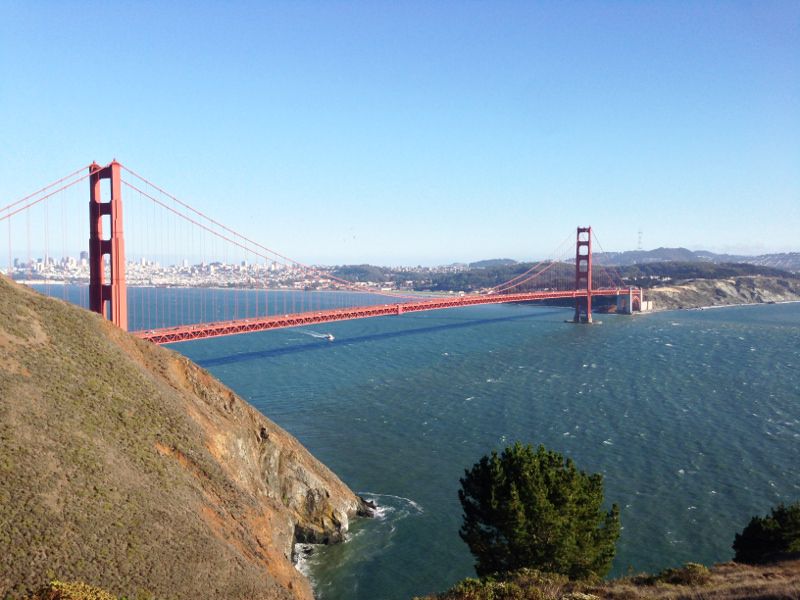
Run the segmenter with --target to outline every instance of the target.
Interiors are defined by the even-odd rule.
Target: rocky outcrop
[[[368,510],[366,505],[292,437],[203,370],[176,353],[133,338],[97,316],[57,300],[45,298],[0,276],[0,597],[20,596],[52,579],[84,581],[118,595],[184,599],[311,599],[309,582],[291,565],[294,541],[334,542],[342,539],[353,517]]]
[[[294,541],[326,544],[342,541],[352,515],[368,515],[370,510],[363,500],[352,493],[334,474],[318,461],[294,438],[234,394],[206,372],[184,357],[175,357],[180,375],[175,378],[177,385],[189,388],[190,396],[202,399],[208,411],[194,411],[194,405],[186,408],[203,426],[209,441],[208,448],[239,486],[256,496],[278,501],[288,510],[294,535],[286,537],[285,555],[290,557]]]
[[[655,310],[666,310],[757,303],[796,301],[800,300],[800,279],[757,276],[742,276],[737,278],[710,280],[700,279],[683,282],[669,286],[657,287],[645,290],[645,298],[654,301]]]

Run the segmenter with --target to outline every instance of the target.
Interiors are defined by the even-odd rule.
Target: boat
[[[333,342],[335,338],[333,335],[333,334],[328,333],[330,334],[326,334],[325,337],[329,342]]]

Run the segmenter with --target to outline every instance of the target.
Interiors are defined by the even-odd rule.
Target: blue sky
[[[0,206],[94,159],[104,164],[114,157],[190,203],[256,239],[299,260],[321,263],[435,264],[502,256],[525,260],[548,255],[577,225],[593,225],[605,250],[635,249],[640,228],[644,247],[673,246],[751,253],[800,249],[800,2],[102,2],[47,2],[4,0],[0,9]]]

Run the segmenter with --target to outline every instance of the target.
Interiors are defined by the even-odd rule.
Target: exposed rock
[[[754,276],[743,276],[730,279],[718,280],[692,280],[669,286],[656,287],[645,290],[645,299],[654,301],[655,310],[666,310],[742,304],[796,301],[800,300],[800,279]]]

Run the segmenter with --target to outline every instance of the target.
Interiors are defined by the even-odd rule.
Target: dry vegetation
[[[700,565],[690,563],[679,569],[669,569],[655,576],[641,575],[602,582],[568,582],[564,576],[543,574],[536,571],[523,570],[501,579],[467,580],[461,582],[449,591],[417,600],[643,600],[800,600],[800,559],[772,564],[756,566],[746,565],[731,562],[717,565],[710,569]]]
[[[119,596],[171,598],[311,598],[308,583],[291,565],[292,543],[297,533],[309,538],[335,540],[361,505],[356,497],[296,441],[199,368],[174,353],[134,339],[97,316],[57,300],[46,298],[0,277],[0,598],[19,598],[32,593],[51,580],[83,581]]]
[[[671,285],[655,287],[645,290],[645,298],[654,301],[656,310],[664,310],[757,303],[796,301],[800,300],[800,279],[758,276],[741,276],[727,279],[701,279],[682,281]]]

